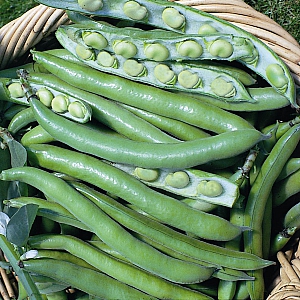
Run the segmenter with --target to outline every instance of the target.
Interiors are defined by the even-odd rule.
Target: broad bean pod
[[[76,24],[62,25],[59,29],[67,30],[71,37],[78,43],[94,50],[105,50],[109,52],[129,58],[135,58],[139,60],[152,60],[157,61],[172,60],[176,61],[183,60],[214,60],[212,59],[231,61],[239,59],[252,59],[255,61],[254,53],[255,49],[251,41],[247,38],[243,38],[234,35],[215,32],[208,35],[184,34],[176,33],[161,29],[159,30],[145,30],[131,26],[123,27],[117,27],[107,22],[96,21],[76,12],[68,11],[68,17]],[[131,44],[123,45],[119,46],[122,41]],[[96,33],[96,35],[89,36],[90,33]],[[156,49],[150,49],[154,44]],[[188,44],[183,44],[188,40]]]
[[[100,271],[118,280],[159,299],[208,299],[204,295],[183,287],[179,285],[171,283],[159,277],[135,267],[132,265],[116,259],[97,249],[91,245],[77,238],[71,236],[50,234],[48,235],[38,235],[30,237],[28,242],[31,248],[38,249],[43,249],[64,250],[81,259],[82,259]],[[203,280],[210,278],[214,271],[214,268],[203,268]]]
[[[158,222],[140,214],[105,195],[92,189],[81,183],[77,182],[73,182],[72,185],[79,191],[95,203],[109,215],[129,229],[136,232],[140,235],[144,236],[153,241],[177,252],[183,254],[200,263],[218,267],[222,267],[240,270],[249,270],[259,268],[263,268],[272,263],[249,254],[243,252],[235,251],[218,246],[190,237],[172,229]]]
[[[184,34],[199,34],[207,32],[206,30],[202,31],[203,28],[210,28],[208,33],[216,32],[220,32],[250,39],[255,48],[253,55],[254,59],[252,58],[247,61],[240,61],[253,70],[261,76],[271,85],[287,98],[295,108],[300,108],[296,100],[295,84],[288,67],[278,56],[278,55],[257,38],[246,31],[234,25],[211,14],[203,12],[197,9],[175,2],[170,3],[167,7],[165,1],[149,0],[145,1],[141,4],[135,1],[119,0],[113,2],[103,0],[103,6],[93,10],[93,15],[104,16],[108,16],[119,19],[133,20],[136,22],[152,25],[156,28],[162,28]],[[91,13],[88,9],[88,5],[82,9],[76,0],[60,1],[39,0],[38,2],[54,7],[76,11],[87,14]],[[143,14],[139,14],[142,10]]]
[[[298,230],[300,227],[300,204],[298,203],[294,205],[286,212],[286,213],[284,217],[283,224],[284,228],[295,228]]]
[[[228,74],[234,77],[238,80],[245,86],[250,86],[254,85],[257,81],[249,72],[247,69],[247,71],[232,64],[224,63],[220,61],[215,62],[217,61],[210,60],[206,61],[207,60],[204,60],[200,61],[193,61],[194,66],[199,66],[207,68],[221,72]]]
[[[56,250],[42,249],[38,249],[36,256],[33,258],[50,258],[60,260],[62,260],[79,265],[85,267],[95,270],[99,270],[97,268],[88,263],[84,260],[66,251]],[[40,276],[38,279],[39,282],[49,279],[51,282],[51,278]],[[39,236],[41,235],[36,235]]]
[[[269,255],[271,257],[277,254],[278,251],[281,251],[295,233],[297,231],[298,227],[286,227],[281,231],[273,236],[272,236],[271,240],[270,251]]]
[[[184,62],[175,62],[174,59],[181,59],[175,57],[156,61],[144,59],[145,60],[138,60],[137,55],[128,58],[121,55],[114,56],[110,53],[111,49],[95,50],[91,50],[82,45],[80,40],[76,41],[76,35],[88,33],[102,34],[97,31],[88,30],[78,33],[78,27],[73,28],[69,27],[60,27],[56,32],[56,36],[62,46],[87,65],[95,69],[117,75],[131,80],[140,82],[169,90],[175,90],[188,92],[194,94],[200,94],[209,95],[224,101],[254,102],[242,83],[228,73],[224,73],[198,65]],[[183,42],[176,41],[176,43],[187,43],[187,37],[181,38]],[[147,40],[150,46],[155,45],[164,46]],[[86,59],[85,52],[91,52],[91,56]],[[119,43],[133,43],[129,40],[124,40]],[[111,63],[108,63],[107,55],[111,59]],[[193,38],[192,43],[197,43]],[[208,41],[206,43],[214,43]],[[226,43],[230,44],[227,40]],[[139,41],[143,43],[147,42]]]
[[[131,203],[163,222],[182,230],[191,232],[199,236],[207,239],[224,240],[229,240],[240,234],[245,229],[237,226],[233,226],[226,220],[213,215],[196,210],[173,198],[158,192],[148,187],[132,176],[94,157],[75,151],[69,150],[54,146],[48,145],[32,145],[27,149],[29,159],[31,164],[66,174],[94,185]],[[179,210],[181,213],[180,218],[174,218]],[[156,199],[155,203],[152,199]],[[79,166],[78,162],[81,162]]]
[[[16,103],[29,106],[28,98],[33,96],[36,97],[55,112],[60,114],[75,121],[79,122],[84,123],[89,121],[91,117],[91,109],[89,105],[85,102],[74,97],[67,97],[66,95],[59,93],[54,89],[47,87],[43,84],[38,85],[32,84],[26,86],[26,85],[17,79],[11,79],[1,78],[0,89],[0,94],[2,93],[5,100]],[[26,88],[26,93],[24,88]]]
[[[128,110],[140,117],[144,119],[155,126],[175,137],[182,140],[192,140],[197,138],[201,138],[211,136],[207,131],[202,130],[198,127],[193,126],[181,121],[166,117],[156,114],[124,104],[119,104],[124,107]]]
[[[166,246],[162,243],[157,242],[153,239],[141,234],[134,232],[134,236],[147,243],[159,250],[173,257],[195,263],[199,263],[199,260],[172,249]],[[255,278],[248,276],[246,272],[239,270],[229,268],[225,267],[221,267],[216,269],[216,271],[211,276],[218,279],[227,280],[233,282],[244,280],[252,280]],[[89,241],[92,245],[117,258],[123,260],[128,261],[118,253],[102,242],[97,240],[95,241]],[[210,267],[215,266],[210,263],[202,261],[200,263],[205,266]]]
[[[191,198],[197,200],[202,200],[211,203],[231,207],[239,197],[239,187],[231,181],[221,176],[208,172],[202,171],[198,169],[154,169],[135,167],[131,165],[127,164],[112,163],[113,166],[122,170],[125,172],[134,176],[145,184],[157,188],[185,197]]]
[[[172,148],[170,143],[151,143],[128,140],[114,136],[107,139],[107,135],[62,117],[52,112],[36,99],[31,99],[30,102],[36,119],[41,126],[53,137],[57,140],[77,150],[94,155],[112,162],[125,163],[129,163],[135,166],[147,168],[187,168],[206,163],[212,161],[232,157],[245,152],[262,140],[269,137],[254,129],[236,130],[227,132],[214,136],[195,140],[172,143]]]
[[[88,103],[92,110],[92,118],[113,129],[123,135],[131,139],[143,141],[156,142],[173,142],[178,140],[161,131],[157,127],[127,111],[127,110],[123,108],[117,103],[75,87],[70,85],[53,75],[45,74],[31,73],[28,81],[37,84],[43,84],[60,92],[77,98]]]
[[[202,60],[204,61],[199,61],[195,64],[202,66],[205,66],[206,68],[218,70],[221,72],[223,72],[235,77],[236,79],[240,81],[243,85],[248,86],[254,85],[256,83],[256,79],[249,74],[249,73],[242,69],[237,67],[226,64],[222,64],[219,60],[218,62],[208,61]],[[64,59],[73,62],[84,65],[86,65],[78,59],[67,50],[63,48],[61,49],[54,49],[43,51],[50,54]]]
[[[14,116],[9,123],[8,127],[8,131],[13,135],[17,133],[18,131],[31,123],[32,123],[36,121],[32,111],[31,107],[29,107],[27,108],[22,110],[15,115]]]
[[[182,253],[176,251],[166,246],[151,239],[144,235],[139,234],[135,232],[134,231],[133,235],[143,241],[161,251],[173,257],[187,261],[195,263],[197,263],[197,259],[195,259]],[[222,280],[226,280],[234,282],[242,280],[254,280],[254,278],[250,276],[245,272],[240,270],[233,269],[225,267],[221,267],[221,268],[216,270],[213,274],[212,277],[217,278]],[[204,265],[208,267],[213,267],[209,264],[201,262],[203,266]]]
[[[232,113],[223,110],[217,107],[199,101],[190,96],[179,97],[175,94],[152,86],[145,87],[145,85],[137,82],[95,70],[89,67],[80,66],[75,63],[68,62],[52,55],[41,52],[32,51],[33,59],[37,61],[53,74],[72,85],[82,89],[108,98],[123,103],[133,106],[168,117],[180,120],[192,125],[218,133],[239,129],[254,128],[249,123],[242,118]]]
[[[299,186],[300,178],[300,169],[295,172],[291,174],[287,177],[286,178],[279,181],[275,184],[272,191],[273,193],[273,204],[276,208],[282,204],[288,199],[292,196],[300,192],[300,184]]]
[[[83,223],[77,220],[70,212],[60,205],[60,204],[36,197],[31,197],[20,197],[7,200],[3,200],[3,204],[9,206],[7,207],[12,207],[19,208],[27,204],[34,204],[38,205],[38,209],[37,216],[45,217],[56,222],[70,225],[81,229],[86,231],[90,231],[91,229],[83,224]]]
[[[300,158],[298,157],[293,157],[289,159],[281,171],[280,175],[278,176],[277,181],[279,181],[286,178],[287,177],[300,169]]]
[[[55,140],[48,132],[44,130],[42,126],[38,125],[32,128],[23,135],[21,139],[21,144],[24,146],[28,146],[31,144],[47,143],[54,142]]]
[[[222,101],[216,98],[203,95],[198,95],[194,94],[193,97],[208,104],[214,105],[222,109],[234,112],[234,111],[239,112],[245,112],[266,111],[271,110],[278,109],[289,106],[289,102],[284,96],[277,92],[274,88],[270,87],[260,87],[252,88],[250,86],[247,90],[251,96],[255,101],[250,103],[251,102],[228,102]],[[180,92],[179,95],[183,95]]]
[[[237,184],[241,188],[241,192],[243,195],[244,185],[247,177],[257,157],[258,153],[257,149],[251,149],[245,160],[243,166],[239,167],[237,171],[228,178]],[[220,280],[218,287],[218,298],[226,300],[232,300],[235,294],[236,294],[237,282],[226,280]],[[231,223],[242,226],[244,223],[244,213],[243,196],[241,196],[231,209],[229,213],[230,214],[229,219]],[[225,243],[224,247],[232,250],[241,251],[241,235],[232,240]]]
[[[46,276],[54,279],[59,282],[62,282],[96,297],[112,299],[155,299],[155,298],[135,289],[112,278],[102,273],[74,264],[64,261],[54,259],[42,258],[40,259],[31,259],[22,261],[22,267],[29,272]],[[101,283],[101,287],[92,283],[96,281]]]
[[[37,188],[54,201],[60,204],[95,233],[99,238],[118,251],[134,264],[152,273],[174,282],[189,283],[202,281],[203,267],[199,265],[190,263],[167,256],[148,245],[140,241],[134,237],[127,231],[103,212],[93,203],[74,189],[62,179],[52,174],[37,168],[31,167],[22,167],[18,168],[12,168],[1,172],[0,180],[13,181],[17,180],[33,186]],[[85,214],[81,213],[85,210]]]
[[[274,183],[279,175],[281,170],[295,149],[300,139],[300,125],[298,124],[292,127],[279,139],[262,165],[260,171],[249,192],[245,209],[244,224],[252,229],[251,233],[244,232],[245,251],[255,254],[261,257],[263,256],[262,244],[263,246],[262,237],[262,221],[264,216],[265,206]],[[253,275],[257,276],[256,280],[247,284],[251,299],[264,299],[264,294],[263,272],[255,271]]]
[[[18,113],[24,109],[28,107],[24,105],[14,104],[11,102],[4,101],[0,100],[0,102],[8,104],[10,105],[7,107],[3,107],[3,109],[1,110],[1,114],[0,125],[1,123],[4,128],[6,125],[7,121],[9,121]]]

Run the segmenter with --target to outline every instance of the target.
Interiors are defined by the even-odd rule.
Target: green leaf
[[[13,139],[12,139],[8,141],[7,144],[9,148],[11,156],[11,163],[12,167],[19,167],[24,166],[27,160],[27,152],[23,145],[17,141]]]
[[[20,247],[24,246],[26,243],[30,233],[31,228],[36,216],[38,209],[38,205],[32,204],[29,204],[22,206],[11,218],[7,226],[6,234],[7,236],[8,241]]]

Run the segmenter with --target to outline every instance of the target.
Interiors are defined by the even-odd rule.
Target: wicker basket
[[[281,57],[290,69],[295,81],[296,85],[300,86],[300,45],[293,37],[274,21],[262,14],[258,12],[241,0],[181,0],[180,3],[205,11],[230,22],[251,33],[259,38]],[[0,69],[4,69],[24,61],[29,54],[29,50],[34,47],[56,30],[59,26],[68,22],[68,18],[63,10],[50,8],[43,5],[38,5],[27,12],[17,19],[0,28]],[[294,299],[300,299],[300,250],[299,241],[297,240],[293,249],[284,253],[279,251],[278,256],[278,262],[280,273],[269,288],[270,293],[267,300]],[[10,285],[0,267],[1,274],[0,287],[0,293],[4,299],[10,299],[14,296],[12,288],[15,284],[13,278]]]

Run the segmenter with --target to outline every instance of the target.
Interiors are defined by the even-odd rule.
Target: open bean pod
[[[255,47],[249,39],[229,34],[224,34],[216,33],[207,35],[189,34],[184,35],[163,30],[144,30],[133,27],[116,27],[107,23],[102,23],[91,20],[89,20],[73,25],[62,25],[63,28],[69,28],[75,31],[75,35],[79,42],[86,46],[100,50],[104,49],[108,51],[117,53],[125,57],[130,58],[148,59],[157,61],[174,60],[195,60],[212,59],[233,61],[238,59],[250,61],[254,64],[258,58],[258,54],[255,50]],[[72,15],[69,14],[72,20]]]
[[[253,70],[263,78],[279,92],[285,96],[290,102],[293,107],[300,108],[296,101],[295,88],[295,83],[288,67],[279,57],[275,52],[271,50],[268,46],[257,38],[246,31],[232,24],[213,15],[185,5],[175,2],[171,2],[167,6],[165,0],[148,0],[141,2],[124,0],[110,1],[96,1],[102,4],[95,7],[95,2],[86,0],[84,5],[80,5],[77,0],[59,1],[39,0],[39,2],[53,7],[66,9],[73,11],[100,16],[106,16],[118,19],[128,20],[153,26],[156,28],[162,28],[184,34],[209,34],[217,32],[224,34],[231,34],[242,37],[249,38],[255,47],[255,52],[259,54],[259,58],[254,66],[252,58],[250,62],[240,61],[248,67]]]
[[[215,70],[183,62],[177,62],[169,60],[162,62],[150,60],[139,60],[135,58],[129,58],[119,54],[114,53],[112,49],[106,50],[97,50],[83,45],[76,37],[78,34],[70,27],[61,27],[56,31],[56,36],[62,46],[79,59],[89,66],[99,70],[121,76],[125,78],[153,85],[161,88],[207,95],[226,101],[232,101],[255,102],[251,97],[242,83],[229,74]]]
[[[31,95],[36,97],[45,105],[50,108],[54,112],[72,120],[81,123],[85,123],[90,121],[92,115],[92,111],[90,107],[86,102],[71,96],[65,94],[58,91],[51,87],[45,86],[44,84],[30,83],[30,87],[33,94]],[[0,78],[0,94],[2,99],[19,104],[30,106],[28,99],[28,96],[24,90],[24,86],[19,79]]]
[[[204,171],[193,169],[178,170],[170,169],[151,169],[136,167],[132,165],[113,163],[113,166],[118,168],[134,176],[147,185],[167,191],[181,196],[204,201],[224,206],[231,207],[239,197],[239,189],[237,185],[224,177]]]

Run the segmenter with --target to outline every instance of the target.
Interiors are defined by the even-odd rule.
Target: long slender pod
[[[178,95],[152,86],[146,86],[143,84],[113,75],[102,72],[64,60],[47,53],[32,51],[34,60],[38,62],[53,74],[72,85],[82,89],[105,97],[110,99],[155,113],[183,121],[201,128],[214,132],[219,133],[238,129],[253,128],[250,124],[242,118],[234,114],[209,104],[203,103],[187,95],[178,97]]]
[[[36,274],[43,275],[49,277],[78,289],[84,291],[92,296],[103,298],[114,299],[155,299],[155,298],[116,280],[104,274],[88,268],[64,261],[60,260],[44,258],[40,258],[40,259],[24,260],[22,264],[24,270]],[[96,280],[100,285],[99,289],[99,285],[92,284]]]
[[[125,163],[129,163],[133,165],[148,168],[173,168],[177,169],[190,167],[225,158],[233,157],[247,151],[260,141],[269,137],[254,129],[236,130],[205,138],[174,143],[155,143],[139,142],[113,136],[109,137],[105,134],[61,117],[55,114],[36,99],[31,99],[30,102],[34,111],[35,117],[41,126],[53,137],[57,140],[80,151],[94,155],[112,162]]]
[[[81,89],[71,85],[51,74],[30,73],[28,80],[32,85],[44,85],[55,90],[79,99],[88,103],[92,110],[92,118],[102,123],[125,136],[131,139],[143,141],[158,142],[173,142],[178,140],[163,132],[153,125],[139,117],[137,117],[132,113],[121,107],[118,103],[111,101],[93,93],[87,92]]]
[[[88,227],[102,240],[122,254],[134,264],[164,278],[174,282],[186,283],[199,282],[203,275],[203,267],[199,265],[172,258],[158,251],[152,247],[140,241],[134,237],[127,231],[103,212],[93,203],[70,186],[62,179],[55,176],[55,175],[34,167],[22,167],[18,168],[12,168],[1,172],[1,180],[13,181],[17,180],[31,185],[37,188],[54,201],[60,204]]]
[[[44,235],[37,235],[29,238],[29,245],[34,249],[43,249],[64,250],[87,262],[94,267],[112,277],[135,288],[160,299],[208,299],[204,295],[191,290],[179,285],[174,284],[170,282],[134,266],[133,265],[115,258],[94,247],[88,243],[74,237],[66,235],[50,234]],[[203,268],[203,279],[210,277],[214,271],[214,268]]]
[[[140,2],[123,0],[113,1],[98,1],[99,6],[93,4],[86,1],[82,8],[77,0],[59,1],[39,0],[40,3],[54,7],[76,11],[83,13],[101,16],[109,16],[114,18],[125,19],[136,22],[146,23],[155,27],[158,27],[184,34],[202,34],[216,32],[227,34],[232,34],[236,36],[248,38],[253,43],[255,50],[252,58],[241,60],[242,63],[259,74],[271,84],[276,89],[286,97],[295,108],[299,108],[296,99],[295,84],[288,67],[278,56],[274,51],[256,37],[250,34],[246,31],[230,23],[210,14],[191,7],[186,6],[176,2],[170,2],[162,0],[157,1],[149,0]]]
[[[48,145],[32,145],[27,149],[31,164],[46,168],[58,172],[65,173],[75,178],[81,179],[123,199],[137,206],[142,210],[165,223],[185,231],[191,232],[209,240],[214,239],[229,240],[240,234],[245,228],[234,226],[226,220],[211,214],[205,213],[192,208],[176,199],[156,191],[148,187],[132,176],[98,159],[88,155],[54,146]],[[179,212],[181,212],[179,219],[173,217]]]
[[[295,149],[299,142],[300,138],[300,125],[298,124],[290,128],[278,141],[272,149],[270,153],[263,163],[260,171],[249,192],[245,210],[245,226],[249,226],[252,230],[244,233],[245,251],[255,254],[261,257],[263,256],[262,244],[263,246],[262,237],[262,223],[266,204],[272,189],[273,185],[281,170]],[[259,271],[255,271],[253,275],[257,277],[252,283],[247,283],[251,299],[263,299],[264,297],[263,273]]]
[[[121,49],[126,53],[123,55],[115,55],[114,49],[105,49],[109,47],[106,47],[100,50],[94,49],[89,49],[82,39],[76,38],[89,34],[98,34],[103,35],[103,29],[98,31],[92,28],[80,28],[67,26],[59,28],[56,32],[56,36],[62,46],[87,65],[95,69],[127,78],[131,80],[148,84],[169,90],[175,90],[188,92],[194,94],[203,94],[218,98],[223,101],[230,102],[242,101],[243,102],[254,102],[244,85],[234,77],[226,73],[189,62],[181,62],[177,60],[186,59],[193,59],[185,56],[179,57],[172,57],[173,51],[177,55],[176,45],[189,42],[194,43],[202,49],[204,46],[199,43],[194,36],[180,36],[171,41],[167,38],[164,39],[166,46],[161,41],[157,44],[155,36],[150,40],[150,35],[147,31],[147,38],[134,37],[130,36],[104,36],[104,38],[112,43],[124,43],[132,45],[137,49],[142,48],[134,55],[127,55],[126,50]],[[162,49],[158,52],[158,58],[151,59],[152,54],[147,56],[149,50],[142,50],[143,45],[155,46]],[[220,36],[214,37],[210,35],[211,42],[201,37],[206,43],[213,43],[213,40],[221,41]],[[234,41],[231,36],[228,41],[223,35],[223,40],[226,46]],[[111,65],[106,63],[108,62],[107,56],[111,57]],[[170,56],[160,54],[165,50]],[[215,56],[206,55],[209,59],[213,59]],[[137,54],[140,53],[146,53],[146,57]],[[234,50],[234,45],[229,48]],[[239,46],[240,42],[238,38]]]
[[[207,131],[202,130],[198,127],[193,126],[181,121],[166,117],[156,114],[143,110],[128,105],[122,104],[120,105],[124,107],[128,110],[164,131],[182,140],[192,140],[197,138],[201,138],[211,136]]]
[[[140,214],[125,206],[105,195],[79,182],[72,182],[71,185],[95,203],[109,215],[129,229],[154,241],[178,252],[184,254],[201,262],[211,265],[230,268],[238,270],[243,270],[257,268],[262,268],[268,264],[267,261],[259,259],[256,261],[257,257],[254,257],[248,253],[237,251],[232,251],[219,246],[216,246],[203,241],[198,240],[178,232],[158,222]]]
[[[59,204],[51,201],[36,197],[18,197],[3,201],[6,206],[11,207],[19,208],[27,204],[34,204],[38,205],[38,210],[37,215],[43,217],[50,219],[59,223],[67,224],[90,232],[91,229],[83,224],[83,223],[79,221],[67,210]]]
[[[299,169],[284,179],[281,180],[277,182],[276,183],[273,188],[273,203],[275,207],[276,207],[282,204],[288,199],[292,196],[300,192],[300,184],[299,186],[300,178],[300,169]]]

